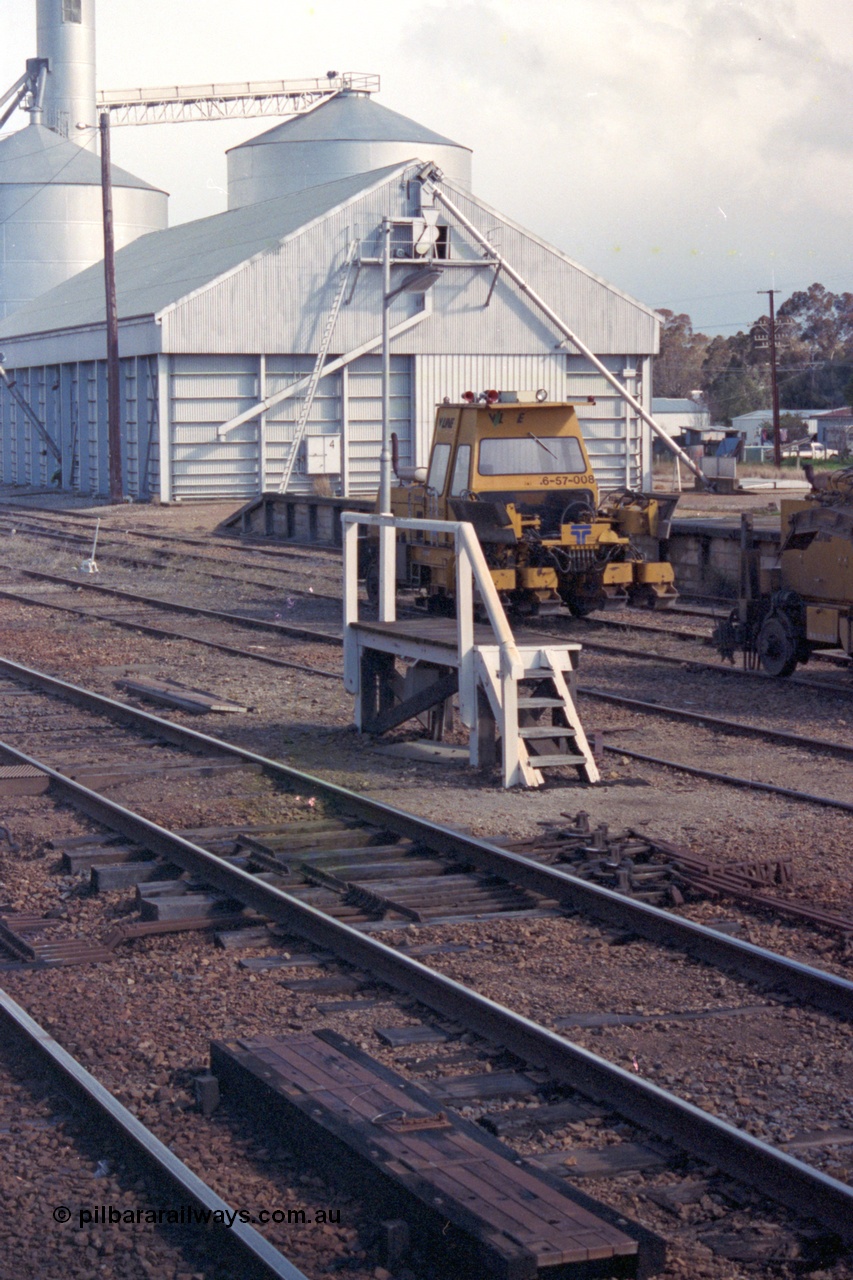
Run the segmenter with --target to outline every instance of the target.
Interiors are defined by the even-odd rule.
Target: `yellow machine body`
[[[392,488],[391,508],[394,516],[470,521],[476,530],[498,591],[514,610],[531,613],[567,607],[579,616],[611,603],[664,604],[677,597],[671,565],[661,561],[648,562],[633,538],[659,538],[676,502],[622,490],[602,503],[575,409],[571,403],[520,402],[513,398],[492,403],[465,403],[439,406],[426,481]],[[452,608],[454,589],[454,552],[446,539],[413,534],[404,536],[405,556],[398,559],[398,580],[422,590],[431,609]]]
[[[782,500],[781,505],[781,544],[779,589],[797,593],[804,602],[804,638],[811,647],[840,647],[852,655],[851,628],[853,621],[853,479],[849,493],[823,489],[823,503],[810,497],[804,500]],[[839,500],[831,505],[826,501],[829,493]]]
[[[813,491],[805,498],[781,501],[781,542],[779,556],[769,563],[760,560],[753,541],[751,523],[742,530],[741,599],[728,621],[717,625],[714,639],[722,655],[733,661],[736,650],[742,648],[748,662],[751,656],[771,675],[787,676],[816,649],[839,648],[853,658],[853,468],[816,474],[807,470]]]

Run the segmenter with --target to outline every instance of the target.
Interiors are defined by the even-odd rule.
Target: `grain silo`
[[[64,137],[79,137],[80,142],[91,149],[95,146],[96,107],[95,68],[95,0],[37,0],[37,38],[38,56],[48,58],[49,66],[44,95],[42,122],[52,131]]]
[[[32,105],[30,126],[0,139],[0,318],[103,258],[101,167],[96,151],[97,123],[94,71],[94,0],[37,0],[38,54],[48,62],[42,102]],[[148,232],[167,226],[167,194],[113,165],[112,172],[115,240],[117,249]]]
[[[471,189],[471,150],[374,101],[369,95],[346,90],[315,109],[295,117],[228,151],[228,206],[233,209],[408,161],[416,156],[429,156],[452,182],[466,191]]]

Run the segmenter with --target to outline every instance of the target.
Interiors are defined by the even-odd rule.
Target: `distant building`
[[[710,411],[702,402],[687,398],[675,398],[655,397],[652,401],[652,415],[659,424],[671,437],[676,437],[687,431],[706,431],[710,426]]]
[[[817,439],[829,449],[836,450],[841,457],[849,457],[853,452],[853,409],[845,407],[823,412],[817,417]]]
[[[771,442],[769,430],[773,415],[771,407],[740,415],[732,418],[732,429],[744,435],[744,443],[748,447]],[[782,408],[779,415],[792,414],[804,419],[810,438],[817,435],[817,419],[826,411],[811,409],[794,409]]]

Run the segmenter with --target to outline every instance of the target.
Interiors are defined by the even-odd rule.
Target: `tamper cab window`
[[[556,473],[584,473],[587,469],[579,443],[575,437],[537,437],[532,434],[521,438],[493,438],[480,441],[478,469],[480,475],[487,476]]]

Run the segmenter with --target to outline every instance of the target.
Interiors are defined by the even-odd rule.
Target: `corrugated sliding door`
[[[348,458],[348,491],[351,495],[376,493],[379,486],[379,470],[382,430],[382,394],[381,355],[367,355],[347,366],[347,438],[345,452]],[[412,404],[412,357],[391,355],[390,411],[391,429],[398,436],[400,464],[406,466],[414,464],[414,438]]]
[[[258,358],[249,356],[176,356],[172,357],[169,394],[170,399],[172,498],[187,500],[220,497],[249,498],[259,493],[259,422],[254,419],[233,430],[223,440],[218,438],[217,427],[257,402],[259,394]]]
[[[602,491],[627,488],[640,489],[644,487],[644,470],[649,458],[648,429],[610,383],[581,356],[567,355],[567,398],[581,400],[593,397],[595,404],[578,406],[578,414],[597,481]],[[609,355],[598,357],[635,398],[646,404],[644,357]]]

